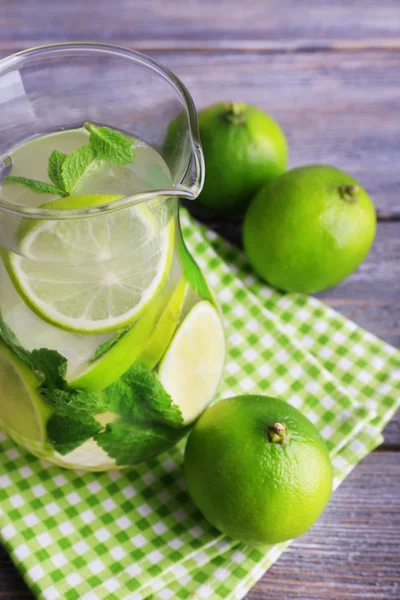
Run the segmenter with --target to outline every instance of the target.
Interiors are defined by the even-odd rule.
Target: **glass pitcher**
[[[180,197],[196,199],[204,182],[204,166],[194,104],[184,85],[169,71],[149,57],[126,49],[105,45],[75,43],[48,46],[19,53],[0,62],[0,428],[28,451],[59,466],[97,471],[133,466],[166,450],[184,436],[215,395],[221,377],[225,355],[224,334],[214,296],[182,239],[178,214]]]

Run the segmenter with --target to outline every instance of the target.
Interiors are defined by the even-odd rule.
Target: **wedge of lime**
[[[221,377],[225,359],[225,341],[223,329],[219,314],[215,307],[207,301],[202,301],[195,305],[180,325],[159,367],[158,376],[165,389],[171,396],[182,412],[185,424],[192,422],[201,414],[214,397]]]
[[[92,361],[88,361],[69,383],[72,388],[90,391],[99,391],[104,389],[119,379],[128,368],[134,363],[145,347],[154,329],[161,312],[164,300],[161,296],[156,298],[140,319],[134,323],[132,327],[118,339],[113,346],[96,360]]]
[[[52,412],[51,408],[40,397],[37,390],[39,382],[31,370],[5,345],[0,341],[0,427],[18,443],[34,453],[41,452],[45,449],[46,433],[46,423]]]
[[[185,278],[181,279],[160,318],[156,324],[144,350],[138,357],[137,362],[148,369],[153,370],[162,358],[170,343],[177,326],[181,313],[187,289],[187,283]]]
[[[140,204],[123,210],[87,218],[46,221],[26,225],[19,231],[21,255],[8,254],[5,264],[14,286],[27,305],[42,319],[62,329],[87,334],[114,331],[135,321],[164,285],[171,266],[174,238],[174,219],[161,229],[150,210]],[[67,197],[47,203],[42,207],[63,210],[97,206],[115,201],[119,196],[93,194]]]

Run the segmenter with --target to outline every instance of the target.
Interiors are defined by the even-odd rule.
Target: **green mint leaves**
[[[93,417],[88,416],[78,419],[61,414],[54,413],[50,418],[47,424],[47,434],[51,443],[60,454],[65,455],[77,448],[85,441],[89,439],[103,428]]]
[[[113,338],[99,345],[93,355],[89,359],[88,363],[92,363],[96,361],[109,351],[113,347],[114,347],[121,338],[129,331],[130,331],[131,327],[125,327],[118,331],[117,333]]]
[[[54,185],[37,180],[23,177],[9,176],[4,177],[4,183],[18,183],[26,186],[38,193],[47,193],[60,196],[69,196],[85,176],[100,170],[103,165],[103,161],[118,165],[130,164],[136,155],[132,147],[132,138],[108,127],[99,127],[90,123],[85,123],[85,128],[90,132],[90,144],[77,149],[68,156],[59,150],[54,150],[49,158],[48,169],[48,176]]]
[[[82,178],[90,172],[94,172],[99,169],[101,165],[96,153],[90,144],[79,148],[66,158],[62,166],[61,175],[64,187],[68,193],[72,193],[75,187],[78,185]]]
[[[95,434],[94,437],[98,444],[109,456],[115,458],[117,466],[124,466],[135,465],[140,462],[149,459],[162,452],[179,441],[187,432],[189,428],[184,428],[176,429],[164,427],[160,425],[148,423],[144,424],[128,422],[122,419],[118,419],[107,425],[105,432]]]
[[[42,398],[54,411],[47,423],[46,429],[49,440],[60,454],[65,455],[93,437],[97,442],[118,465],[130,465],[152,457],[179,441],[187,432],[180,409],[173,401],[153,372],[135,363],[124,373],[120,379],[101,392],[90,392],[72,389],[66,380],[67,366],[67,359],[54,350],[43,348],[30,352],[22,348],[15,335],[0,314],[0,338],[9,349],[34,372],[40,383],[38,391]],[[98,422],[95,417],[106,412],[115,413],[115,419],[105,427]]]
[[[91,145],[99,157],[110,163],[118,165],[123,165],[132,162],[135,156],[135,152],[132,148],[132,142],[125,136],[119,132],[105,127],[98,127],[89,123],[85,123],[85,127],[90,133],[90,141]]]
[[[6,176],[3,181],[6,183],[17,183],[22,184],[28,187],[34,191],[38,193],[45,193],[62,196],[66,196],[68,195],[65,191],[45,182],[33,179],[23,177],[15,176]]]
[[[109,386],[105,391],[109,406],[113,407],[113,410],[130,421],[158,423],[175,427],[183,426],[183,418],[180,410],[154,374],[146,368],[134,363],[122,376],[119,380]]]
[[[67,155],[60,151],[54,150],[49,158],[48,171],[48,175],[50,179],[56,187],[60,189],[65,191],[65,187],[64,182],[62,176],[62,166],[66,159]]]
[[[188,428],[183,427],[183,419],[182,414],[178,406],[174,404],[171,398],[153,372],[137,364],[133,364],[123,375],[120,379],[107,388],[104,392],[108,406],[119,415],[117,419],[107,425],[105,431],[97,433],[94,438],[110,457],[114,458],[118,466],[134,465],[141,461],[151,458],[179,441],[186,433]]]

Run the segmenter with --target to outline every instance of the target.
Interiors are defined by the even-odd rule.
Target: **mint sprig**
[[[180,410],[154,373],[146,368],[134,363],[121,377],[104,391],[108,405],[116,412],[131,422],[146,422],[157,423],[174,427],[181,427],[184,421]]]
[[[62,176],[62,166],[66,159],[67,155],[60,151],[54,150],[49,158],[48,171],[48,175],[51,180],[56,187],[60,189],[65,191],[64,182]]]
[[[101,163],[97,157],[97,153],[90,144],[79,148],[66,157],[61,169],[61,176],[64,187],[68,193],[72,193],[74,189],[84,177],[91,172],[95,172],[99,170],[101,166]]]
[[[121,165],[132,163],[135,153],[132,147],[132,138],[115,130],[105,127],[99,127],[88,122],[84,125],[90,134],[90,143],[77,149],[68,156],[59,150],[54,150],[49,157],[48,170],[48,175],[53,184],[34,179],[9,175],[4,178],[4,183],[17,183],[25,185],[33,191],[39,193],[47,193],[64,197],[72,194],[78,185],[84,177],[101,169],[104,161],[112,164]]]
[[[124,466],[135,465],[140,462],[149,459],[162,452],[179,441],[187,432],[189,428],[185,427],[178,429],[169,428],[150,423],[145,424],[128,422],[120,418],[107,425],[106,430],[95,434],[94,439],[103,450],[111,457],[115,459],[117,466]]]
[[[99,127],[87,122],[84,127],[90,132],[90,141],[91,145],[98,155],[98,156],[110,163],[118,165],[123,165],[132,162],[135,156],[135,153],[132,147],[132,141],[118,131],[110,129],[106,127]]]
[[[68,416],[55,413],[50,418],[47,424],[47,434],[50,441],[56,450],[62,455],[66,455],[81,445],[95,434],[102,430],[103,426],[96,421],[92,416],[85,416],[78,419]]]
[[[66,196],[69,194],[63,190],[45,182],[38,180],[17,176],[9,176],[11,175],[5,177],[3,181],[6,183],[17,183],[22,184],[28,187],[34,191],[38,193],[45,193],[62,196]]]
[[[42,398],[54,411],[46,425],[47,436],[54,447],[60,454],[67,454],[93,437],[98,443],[118,465],[129,465],[150,458],[174,444],[185,435],[188,430],[184,425],[182,413],[153,372],[135,363],[124,373],[120,379],[101,392],[90,392],[72,389],[66,380],[67,367],[68,363],[66,358],[54,350],[43,348],[30,352],[22,348],[16,336],[5,322],[0,312],[0,340],[34,372],[38,380],[38,392]],[[116,413],[116,419],[104,427],[96,420],[96,416],[106,412]]]

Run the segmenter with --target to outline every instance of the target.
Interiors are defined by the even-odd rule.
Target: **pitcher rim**
[[[0,210],[22,217],[44,220],[62,220],[93,217],[100,214],[104,215],[115,212],[157,197],[169,197],[186,198],[192,200],[198,196],[204,184],[204,160],[198,128],[197,114],[194,102],[190,93],[181,80],[169,69],[161,63],[145,54],[119,45],[91,42],[78,42],[63,42],[38,46],[12,54],[0,60],[0,77],[8,68],[17,68],[30,58],[50,56],[61,50],[75,51],[84,50],[91,52],[102,51],[132,60],[145,65],[159,75],[177,91],[183,101],[188,117],[191,146],[191,155],[187,167],[190,168],[191,162],[195,161],[196,181],[191,187],[177,185],[171,188],[163,188],[134,194],[94,207],[84,207],[77,209],[55,209],[24,207],[0,198]]]

